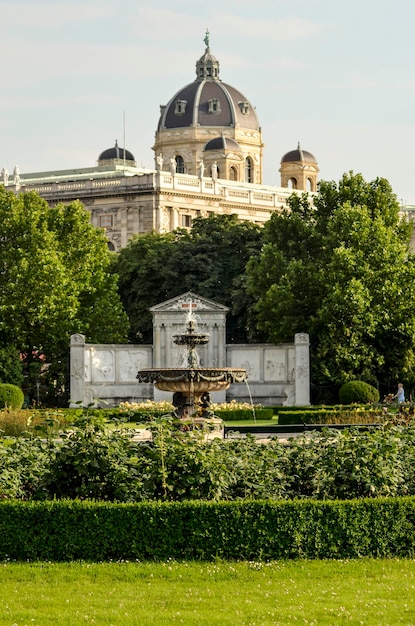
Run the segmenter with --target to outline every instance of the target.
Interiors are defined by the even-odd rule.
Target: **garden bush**
[[[12,441],[0,441],[0,498],[45,499],[79,498],[123,502],[157,500],[173,501],[194,500],[226,500],[270,498],[275,499],[316,498],[321,499],[415,495],[415,425],[397,426],[386,423],[378,427],[335,429],[327,428],[320,432],[308,432],[285,443],[276,438],[261,446],[253,436],[239,439],[217,439],[207,442],[200,431],[180,432],[174,426],[174,420],[167,419],[148,425],[154,434],[151,443],[135,440],[131,429],[109,430],[98,419],[87,416],[58,439],[52,438],[18,438]]]
[[[0,411],[0,432],[5,436],[17,437],[23,435],[42,435],[47,437],[58,434],[60,429],[69,423],[64,412],[59,410],[43,409],[15,409],[5,408]]]
[[[339,391],[339,399],[342,404],[346,404],[361,403],[366,404],[379,402],[379,393],[376,388],[363,381],[349,381],[342,385]]]
[[[24,400],[24,395],[22,390],[18,386],[8,383],[0,383],[0,408],[9,407],[9,408],[18,409],[22,407]]]

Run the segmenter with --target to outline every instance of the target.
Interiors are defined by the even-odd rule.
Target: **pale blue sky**
[[[266,146],[264,152],[264,184],[279,185],[279,162],[284,153],[296,147],[298,141],[318,158],[321,179],[338,181],[345,171],[361,172],[369,181],[380,175],[388,179],[399,199],[408,204],[415,204],[415,3],[411,0],[347,0],[223,0],[219,2],[185,0],[175,3],[170,0],[81,0],[77,1],[0,0],[0,50],[2,62],[0,89],[0,166],[12,170],[16,162],[23,172],[95,166],[99,152],[113,145],[116,138],[122,146],[124,111],[126,124],[126,147],[133,152],[139,165],[153,167],[153,141],[161,104],[166,104],[178,89],[195,79],[195,61],[204,53],[204,31],[209,28],[211,52],[219,59],[221,79],[237,88],[256,106]]]

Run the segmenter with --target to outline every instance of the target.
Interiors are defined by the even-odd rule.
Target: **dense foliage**
[[[249,335],[256,338],[256,332],[250,319],[250,306],[252,302],[245,290],[244,275],[246,264],[249,258],[258,253],[262,243],[262,230],[251,222],[240,222],[234,214],[195,219],[191,231],[181,230],[165,234],[150,233],[137,236],[118,255],[114,269],[119,275],[119,289],[122,302],[130,321],[130,341],[137,343],[152,343],[152,320],[150,307],[187,291],[191,291],[203,297],[214,300],[230,308],[227,318],[227,338],[229,342],[244,343]]]
[[[13,384],[20,387],[23,382],[23,367],[18,350],[13,345],[8,345],[0,348],[0,382]]]
[[[38,399],[33,391],[46,390],[46,396],[41,399],[52,404],[69,399],[65,394],[67,382],[68,348],[71,334],[80,332],[91,342],[116,342],[125,340],[128,324],[117,293],[116,276],[109,271],[111,259],[104,234],[90,224],[88,214],[79,202],[51,207],[34,191],[17,195],[0,185],[0,343],[18,352],[25,360],[25,387],[34,399]]]
[[[415,261],[409,249],[410,226],[399,217],[399,204],[388,183],[382,178],[367,183],[360,175],[344,174],[339,183],[321,182],[313,205],[307,195],[290,197],[288,209],[273,215],[264,227],[265,243],[260,255],[251,259],[248,265],[248,291],[255,300],[259,326],[266,334],[267,340],[275,343],[291,341],[296,332],[306,332],[310,335],[313,390],[323,389],[325,397],[314,396],[314,401],[336,401],[339,385],[356,378],[374,384],[378,381],[396,386],[396,381],[403,379],[410,386],[413,382],[415,343]]]
[[[388,426],[368,429],[327,430],[322,433],[309,433],[294,439],[287,445],[274,438],[268,445],[259,445],[255,438],[203,441],[202,434],[177,432],[168,418],[153,423],[153,443],[134,442],[128,430],[109,431],[96,419],[83,417],[58,441],[51,439],[18,439],[0,446],[0,498],[37,499],[64,498],[98,499],[124,502],[154,500],[178,501],[192,499],[215,500],[233,500],[243,498],[263,498],[280,499],[307,498],[330,499],[382,496],[415,495],[415,427]]]

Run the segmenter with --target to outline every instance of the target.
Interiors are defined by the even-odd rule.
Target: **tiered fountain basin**
[[[183,394],[186,398],[186,404],[189,408],[189,415],[193,414],[197,409],[200,404],[201,398],[204,393],[214,392],[227,390],[232,383],[242,383],[247,381],[247,375],[245,369],[231,368],[158,368],[142,370],[138,372],[137,379],[141,382],[154,384],[157,389],[174,393],[179,392]]]
[[[195,320],[189,314],[185,331],[174,336],[174,343],[187,349],[187,368],[154,368],[140,370],[137,375],[138,381],[142,383],[151,383],[159,390],[173,393],[174,415],[179,418],[181,430],[191,427],[201,428],[210,430],[212,436],[223,436],[224,430],[222,420],[214,416],[210,409],[210,392],[224,391],[233,383],[242,383],[247,381],[247,375],[245,369],[233,368],[213,368],[199,367],[199,360],[196,350],[196,346],[202,346],[207,344],[209,340],[209,334],[196,332]]]
[[[245,369],[229,368],[168,368],[160,369],[152,369],[140,370],[137,375],[138,382],[154,384],[157,389],[174,393],[182,394],[185,411],[180,420],[182,424],[181,429],[186,430],[190,424],[192,428],[202,429],[206,432],[204,439],[208,440],[224,436],[224,427],[222,419],[216,417],[211,413],[207,418],[200,407],[203,406],[202,398],[203,394],[228,389],[232,383],[240,383],[248,381]],[[198,415],[199,410],[202,414]]]
[[[199,397],[205,392],[218,391],[227,390],[232,383],[242,383],[247,381],[247,375],[245,369],[231,368],[159,368],[140,370],[137,376],[139,382],[154,384],[157,389],[172,392],[181,392],[185,394],[191,393]]]

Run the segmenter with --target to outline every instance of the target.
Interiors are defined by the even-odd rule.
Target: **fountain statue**
[[[247,375],[245,369],[222,367],[223,368],[199,367],[199,356],[195,347],[209,343],[209,334],[197,332],[195,320],[190,306],[185,331],[174,336],[173,340],[176,345],[187,347],[187,368],[156,368],[139,370],[137,377],[140,383],[152,383],[160,390],[173,392],[172,402],[175,408],[175,416],[184,421],[190,420],[196,426],[202,427],[205,423],[217,429],[218,423],[222,424],[222,420],[216,418],[210,408],[210,392],[226,390],[233,383],[242,383],[247,381]]]

